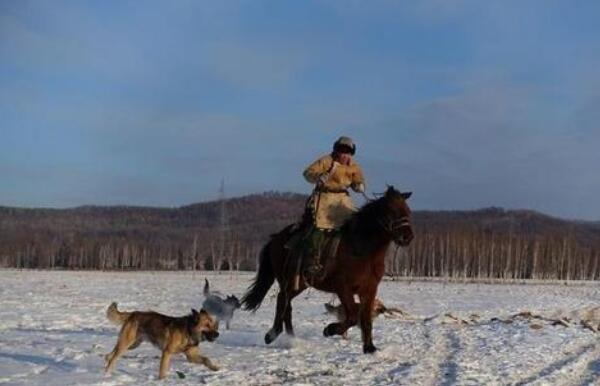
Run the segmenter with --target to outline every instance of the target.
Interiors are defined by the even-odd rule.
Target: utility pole
[[[220,241],[219,255],[217,261],[217,267],[213,267],[219,272],[221,267],[222,262],[225,256],[225,251],[226,237],[229,226],[226,208],[225,183],[224,179],[222,177],[219,191],[220,211],[219,243]]]

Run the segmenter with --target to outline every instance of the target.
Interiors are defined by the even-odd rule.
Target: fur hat
[[[356,152],[356,146],[351,138],[344,136],[342,136],[338,138],[338,140],[334,143],[333,147],[333,151],[335,152],[339,151],[344,152],[349,152],[353,156]]]

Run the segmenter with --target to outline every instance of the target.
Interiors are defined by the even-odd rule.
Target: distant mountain
[[[268,192],[220,201],[200,203],[174,208],[123,206],[88,206],[66,209],[0,207],[0,265],[4,267],[110,269],[157,269],[224,268],[255,269],[258,252],[270,234],[300,218],[307,196],[291,193]],[[424,276],[452,276],[580,278],[600,279],[600,222],[570,221],[527,210],[507,210],[493,207],[470,211],[413,211],[413,220],[417,236],[404,258],[390,257],[388,271],[398,274]]]
[[[295,221],[301,213],[306,196],[290,193],[267,192],[267,193],[229,199],[223,204],[218,201],[201,203],[175,208],[140,207],[132,206],[86,206],[64,209],[0,207],[0,266],[41,268],[60,267],[99,269],[157,269],[183,269],[194,263],[199,268],[223,265],[227,258],[236,255],[236,266],[247,269],[255,266],[255,256],[269,235],[286,225]],[[221,223],[221,214],[224,206],[226,224]]]
[[[439,225],[443,229],[451,224],[466,228],[477,229],[489,232],[506,233],[541,237],[551,235],[558,237],[567,236],[574,238],[581,245],[592,248],[600,246],[600,222],[592,222],[577,220],[568,220],[554,217],[531,210],[507,210],[496,207],[492,207],[469,211],[416,211],[414,215],[416,221],[429,228]]]

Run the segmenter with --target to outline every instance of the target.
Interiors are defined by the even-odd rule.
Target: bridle
[[[378,221],[386,233],[393,239],[396,244],[400,245],[402,236],[401,229],[407,227],[411,227],[410,216],[403,216],[399,218],[393,218],[387,217]]]
[[[399,247],[401,245],[401,241],[402,233],[400,232],[402,228],[408,227],[412,227],[409,215],[406,215],[399,218],[392,218],[391,216],[387,216],[383,219],[377,220],[383,229],[392,239]],[[365,192],[361,192],[363,196],[368,202],[376,200],[367,196]]]

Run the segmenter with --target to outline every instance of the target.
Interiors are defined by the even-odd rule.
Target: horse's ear
[[[402,196],[404,200],[408,200],[411,197],[412,193],[413,192],[404,192],[400,194],[402,195],[400,196]]]
[[[385,194],[388,195],[394,192],[395,190],[394,186],[392,185],[387,185],[386,183],[387,189]]]

